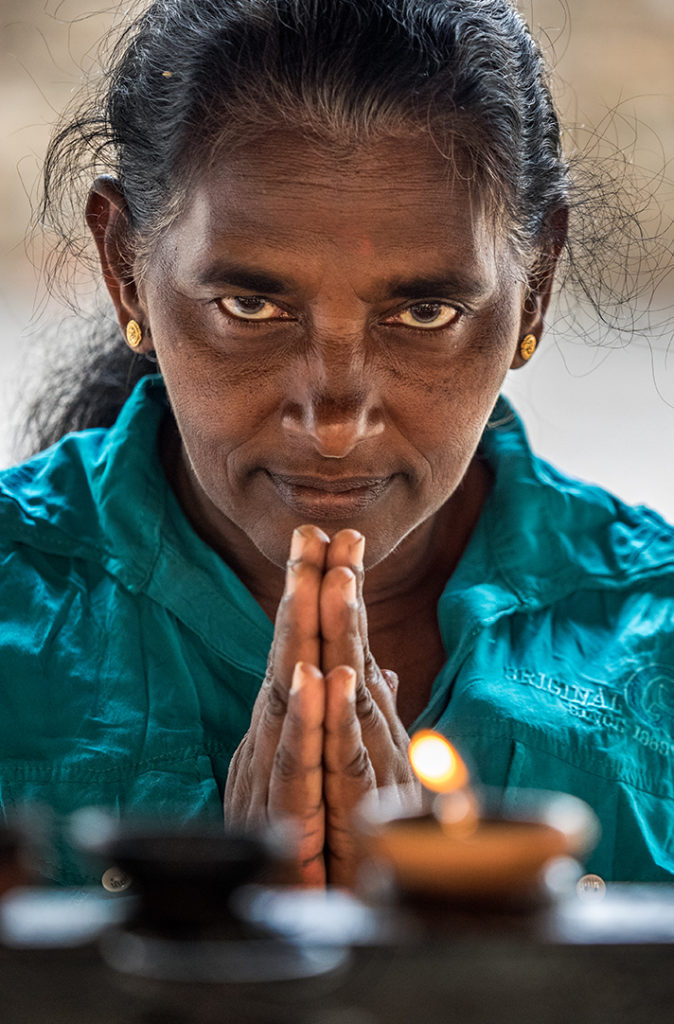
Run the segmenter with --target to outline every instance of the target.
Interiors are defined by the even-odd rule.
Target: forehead
[[[183,258],[198,263],[210,260],[215,252],[245,249],[250,257],[262,253],[293,263],[309,253],[336,254],[397,263],[407,270],[411,262],[431,263],[436,260],[492,265],[508,248],[507,239],[483,205],[478,191],[456,163],[440,153],[428,136],[389,138],[347,149],[315,145],[289,132],[280,132],[226,156],[220,154],[192,184],[184,210],[170,232],[174,241],[178,235]]]

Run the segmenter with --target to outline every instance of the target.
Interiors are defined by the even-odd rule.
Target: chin
[[[364,565],[366,571],[378,564],[394,553],[414,529],[392,531],[388,524],[377,523],[363,518],[328,520],[315,517],[285,519],[284,515],[275,518],[275,528],[273,534],[270,532],[268,522],[260,529],[248,529],[244,531],[248,538],[262,555],[276,567],[284,570],[288,558],[293,530],[301,526],[311,525],[321,529],[331,540],[340,530],[351,529],[360,532],[366,539]],[[274,515],[270,512],[269,519]]]

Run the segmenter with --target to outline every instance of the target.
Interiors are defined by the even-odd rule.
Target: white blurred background
[[[571,333],[567,316],[551,311],[549,332],[531,364],[508,378],[507,391],[525,420],[535,449],[571,474],[600,483],[631,502],[649,504],[674,521],[674,470],[669,448],[674,445],[674,366],[669,357],[673,331],[665,321],[674,314],[674,273],[672,266],[674,195],[672,163],[674,159],[674,0],[529,0],[520,5],[552,60],[556,76],[554,90],[564,119],[582,127],[574,137],[587,143],[593,129],[607,141],[601,152],[616,143],[646,175],[660,175],[654,185],[662,219],[659,230],[671,253],[660,257],[661,285],[651,304],[654,328],[630,338],[598,329],[584,311]],[[0,0],[0,457],[0,467],[13,459],[12,431],[20,425],[20,401],[35,360],[30,358],[32,335],[60,313],[47,299],[26,239],[39,168],[51,127],[85,72],[95,64],[97,39],[125,5],[95,0]]]

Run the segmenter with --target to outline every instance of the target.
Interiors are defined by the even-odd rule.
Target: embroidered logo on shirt
[[[533,687],[546,692],[564,703],[569,713],[584,720],[589,724],[600,726],[622,733],[624,729],[624,723],[621,711],[619,694],[596,681],[584,680],[583,684],[566,682],[543,672],[517,667],[506,667],[505,674],[508,680]]]
[[[674,733],[674,671],[663,666],[654,664],[649,666],[642,666],[630,676],[625,686],[624,694],[609,688],[599,680],[584,679],[583,684],[566,682],[539,671],[517,667],[505,667],[506,679],[543,691],[563,703],[568,713],[587,725],[630,737],[643,747],[667,757],[674,752],[672,737]]]
[[[625,690],[626,703],[642,724],[648,728],[670,736],[674,733],[674,676],[670,668],[656,664],[639,667],[628,680]]]

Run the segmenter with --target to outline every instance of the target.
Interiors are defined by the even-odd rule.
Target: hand
[[[366,613],[362,595],[364,539],[354,530],[343,530],[331,540],[318,527],[306,526],[294,531],[284,593],[279,608],[266,676],[255,704],[249,730],[233,758],[228,777],[225,798],[226,818],[244,826],[287,817],[295,819],[300,835],[300,873],[304,884],[351,884],[357,857],[351,822],[353,809],[366,791],[382,785],[406,786],[414,780],[407,758],[408,735],[395,711],[397,679],[394,673],[380,670],[369,651]]]
[[[363,563],[364,539],[353,530],[345,530],[335,535],[328,548],[319,600],[319,617],[322,641],[321,666],[325,680],[325,713],[323,758],[325,815],[325,856],[329,880],[334,884],[351,885],[357,860],[352,820],[354,808],[368,790],[384,786],[408,787],[416,782],[407,757],[409,737],[397,714],[396,703],[398,680],[394,672],[380,669],[369,650],[367,617],[363,596]]]
[[[274,637],[268,661],[266,674],[254,706],[249,729],[235,753],[229,769],[225,793],[225,820],[238,826],[254,828],[274,820],[293,819],[299,834],[299,865],[301,881],[308,885],[324,885],[326,881],[324,856],[323,747],[325,700],[324,678],[319,669],[321,641],[320,637],[319,596],[329,538],[320,530],[313,528],[304,535],[295,531],[286,570],[285,590],[277,611]]]

